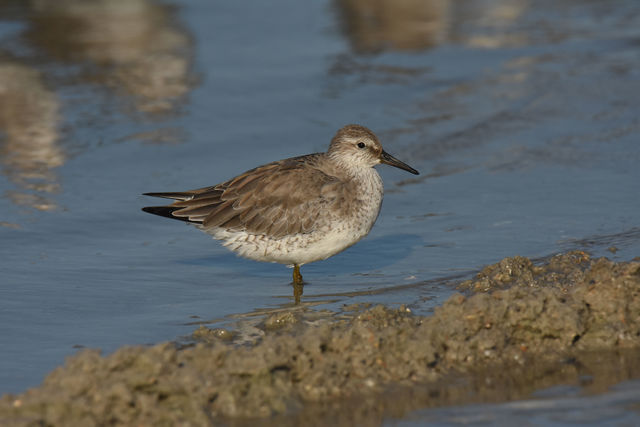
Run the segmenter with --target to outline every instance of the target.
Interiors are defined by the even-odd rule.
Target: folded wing
[[[314,167],[314,160],[321,154],[301,157],[288,159],[268,164],[247,172],[226,182],[213,186],[185,192],[163,193],[147,193],[147,195],[176,199],[172,205],[143,208],[146,212],[199,224],[206,231],[210,229],[221,228],[237,231],[244,231],[254,234],[267,234],[274,239],[289,235],[311,232],[318,224],[321,212],[326,209],[335,209],[342,192],[341,181]]]

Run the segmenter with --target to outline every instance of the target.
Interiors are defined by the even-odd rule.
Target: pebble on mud
[[[296,325],[300,320],[298,314],[290,311],[285,311],[283,312],[278,312],[270,315],[265,319],[264,324],[264,328],[269,331],[280,330],[287,328],[287,330],[294,325]]]
[[[231,341],[233,338],[233,333],[223,328],[209,328],[203,325],[202,324],[199,328],[192,333],[192,338],[197,341],[211,342],[215,340],[226,341]]]

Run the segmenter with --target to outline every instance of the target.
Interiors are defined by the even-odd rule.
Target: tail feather
[[[183,221],[188,222],[193,222],[187,217],[173,216],[173,212],[183,208],[168,206],[151,206],[142,208],[143,211],[149,213],[169,218]]]
[[[184,201],[189,200],[194,196],[192,192],[154,192],[152,193],[143,193],[143,195],[162,198],[178,200]]]

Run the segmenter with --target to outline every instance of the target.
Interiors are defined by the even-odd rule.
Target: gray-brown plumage
[[[184,192],[150,193],[146,195],[177,200],[170,205],[142,208],[147,212],[196,224],[202,230],[223,241],[225,245],[242,256],[261,261],[277,262],[294,265],[294,282],[301,282],[298,266],[332,256],[357,242],[368,233],[377,217],[382,199],[382,181],[373,166],[382,162],[418,174],[415,170],[384,152],[376,136],[367,128],[357,125],[348,125],[339,130],[333,139],[327,152],[306,155],[273,162],[248,171],[230,180],[217,185]]]

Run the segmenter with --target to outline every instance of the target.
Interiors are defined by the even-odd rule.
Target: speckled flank
[[[360,181],[360,185],[354,185],[354,190],[361,189],[353,199],[342,203],[341,208],[319,218],[313,231],[274,238],[266,234],[253,234],[246,231],[236,231],[219,228],[204,230],[223,242],[224,246],[241,256],[258,261],[273,262],[292,265],[296,264],[301,265],[328,258],[342,251],[356,243],[368,234],[378,216],[383,196],[382,180],[374,169],[370,168],[361,171],[360,175],[354,181]]]

